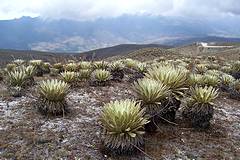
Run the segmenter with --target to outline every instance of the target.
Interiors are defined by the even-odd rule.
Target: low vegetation
[[[100,61],[82,61],[72,60],[65,63],[50,63],[39,60],[26,61],[19,59],[13,61],[1,69],[0,76],[1,84],[7,86],[11,97],[19,97],[26,93],[33,92],[34,101],[34,105],[29,105],[28,110],[39,109],[37,113],[44,117],[50,117],[54,120],[58,117],[67,116],[72,117],[71,121],[81,112],[87,112],[81,117],[76,120],[87,124],[94,123],[87,118],[88,114],[93,115],[96,127],[94,131],[98,133],[102,143],[97,145],[91,144],[95,147],[99,145],[107,155],[136,155],[140,152],[151,159],[144,151],[145,136],[151,137],[154,132],[165,134],[165,129],[170,126],[173,128],[179,125],[190,126],[194,129],[201,129],[205,132],[209,132],[217,126],[212,126],[215,110],[219,109],[215,102],[218,96],[240,100],[240,62],[226,61],[213,56],[207,57],[199,56],[197,57],[185,57],[181,58],[177,57],[169,59],[166,57],[159,57],[153,60],[142,62],[136,59],[124,58],[114,62]],[[95,113],[90,112],[91,106],[81,103],[86,98],[90,103],[98,98],[99,103],[93,103],[98,106]],[[116,97],[112,97],[108,90],[113,90],[116,86],[122,89],[117,88]],[[71,112],[73,105],[71,98],[81,106]],[[87,96],[91,94],[96,96],[94,100]],[[78,91],[86,89],[87,86],[87,91],[83,93]],[[74,99],[75,94],[77,98]]]

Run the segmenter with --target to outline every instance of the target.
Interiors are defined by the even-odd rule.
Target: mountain
[[[82,21],[62,19],[56,20],[43,19],[39,17],[35,18],[27,17],[23,17],[19,19],[7,20],[0,20],[0,48],[7,49],[35,50],[53,52],[83,52],[95,49],[122,44],[147,44],[154,43],[168,45],[178,45],[192,42],[200,38],[202,40],[206,37],[216,37],[216,35],[222,37],[240,37],[240,29],[234,26],[237,26],[237,22],[231,20],[207,21],[203,19],[202,21],[187,18],[178,17],[146,16],[122,15],[124,16],[113,18],[107,18],[105,19],[101,18],[89,21]],[[235,39],[240,42],[240,39]]]
[[[132,52],[145,48],[151,48],[168,49],[172,47],[168,46],[167,46],[155,44],[138,44],[140,45],[134,44],[122,44],[120,45],[110,47],[102,48],[86,52],[80,53],[64,53],[44,52],[40,51],[22,50],[20,50],[0,49],[0,66],[15,59],[22,59],[26,60],[37,59],[41,59],[45,61],[60,61],[68,59],[86,59],[91,60],[92,58],[96,60],[99,59],[103,59],[114,56],[124,56]]]
[[[114,56],[123,56],[140,49],[147,48],[156,48],[169,49],[172,47],[170,46],[163,45],[157,44],[120,44],[122,45],[117,45],[115,46],[102,48],[81,53],[77,54],[75,54],[75,56],[79,56],[83,57],[87,59],[95,58],[96,59],[101,59]]]

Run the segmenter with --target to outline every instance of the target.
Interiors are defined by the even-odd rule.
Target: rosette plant
[[[28,63],[31,63],[29,64],[35,67],[35,75],[39,77],[43,76],[44,72],[43,65],[43,61],[41,60],[32,60]]]
[[[21,59],[17,59],[12,62],[18,66],[24,65],[25,61]]]
[[[234,62],[231,66],[231,70],[232,76],[236,79],[240,79],[240,61],[238,61]]]
[[[195,88],[191,88],[190,91],[191,91],[191,95],[187,101],[186,105],[183,110],[183,116],[188,119],[189,119],[193,127],[200,128],[206,128],[210,126],[210,120],[212,119],[214,112],[214,100],[217,98],[218,94],[218,90],[211,86],[200,87],[196,86]]]
[[[50,70],[51,64],[47,62],[46,62],[44,63],[43,64],[43,70],[44,74],[49,74],[50,72]]]
[[[17,67],[16,71],[23,72],[25,72],[26,76],[26,77],[25,81],[24,86],[30,86],[34,84],[35,67],[31,65],[27,66],[21,66]]]
[[[128,100],[123,100],[111,102],[106,104],[105,105],[100,118],[102,125],[104,134],[103,135],[103,143],[105,147],[109,150],[119,154],[126,153],[130,153],[136,150],[136,147],[140,148],[143,144],[144,142],[143,137],[144,131],[144,127],[148,122],[147,117],[146,119],[144,109],[141,109],[141,107],[139,103],[133,100],[126,99]]]
[[[209,74],[205,74],[207,75],[204,75],[203,80],[204,78],[204,84],[207,86],[211,86],[216,87],[220,84],[220,80],[218,76],[213,75]]]
[[[82,61],[78,63],[79,68],[80,70],[91,69],[92,65],[91,62],[86,61]]]
[[[55,63],[54,65],[53,63],[53,68],[58,70],[59,72],[59,73],[64,71],[64,68],[62,63]]]
[[[234,82],[230,84],[230,91],[229,89],[230,94],[230,98],[238,100],[240,100],[240,80],[235,80]]]
[[[106,70],[108,67],[108,63],[104,61],[97,61],[93,62],[92,66],[93,64],[93,68],[94,70],[99,69]]]
[[[6,70],[8,71],[12,71],[16,69],[17,65],[14,63],[8,63],[6,66]]]
[[[72,85],[75,81],[76,83],[76,73],[75,72],[65,71],[66,72],[62,72],[60,75],[61,79],[65,82]]]
[[[220,87],[222,91],[229,91],[230,85],[234,83],[235,79],[234,77],[230,75],[225,73],[226,74],[222,74],[220,78]]]
[[[125,65],[125,67],[126,67],[130,69],[136,69],[138,65],[140,62],[129,58],[128,58],[123,61]]]
[[[205,64],[200,64],[196,65],[196,70],[198,74],[204,74],[207,70],[207,65]]]
[[[16,97],[20,97],[22,94],[22,89],[24,86],[26,82],[27,77],[28,78],[26,73],[23,71],[12,71],[7,73],[7,82],[9,91],[12,96]]]
[[[44,114],[55,115],[60,115],[60,114],[64,115],[67,111],[67,103],[65,99],[67,94],[68,94],[69,89],[69,85],[67,83],[60,80],[53,79],[51,80],[46,80],[41,82],[38,88],[38,92],[40,96],[39,95],[37,106],[40,112]]]
[[[140,100],[142,108],[145,108],[146,112],[146,114],[150,115],[150,120],[152,121],[145,126],[145,127],[147,131],[155,131],[157,128],[157,124],[161,118],[161,117],[165,117],[165,113],[169,110],[167,103],[169,95],[170,95],[170,91],[168,87],[160,82],[152,79],[144,78],[134,82],[133,86],[133,90],[135,91],[137,100]]]
[[[136,65],[134,69],[134,71],[132,75],[129,80],[129,82],[133,82],[137,80],[138,79],[144,78],[144,74],[146,73],[147,69],[147,65],[148,64],[139,62],[137,63],[136,64]]]
[[[100,86],[104,86],[107,85],[111,78],[111,73],[109,71],[102,69],[99,69],[95,70],[93,73],[92,71],[91,77],[92,85]]]
[[[187,83],[187,71],[182,69],[176,68],[172,66],[168,65],[170,66],[162,66],[156,67],[149,69],[147,73],[146,72],[146,77],[159,81],[164,84],[169,88],[171,92],[171,96],[169,98],[169,104],[168,102],[169,108],[168,106],[169,111],[165,113],[165,117],[164,118],[170,121],[174,121],[175,119],[176,112],[179,108],[181,103],[180,99],[183,97],[184,93],[184,92],[187,88],[186,89]]]
[[[204,85],[204,79],[203,75],[199,74],[190,74],[188,78],[188,82],[189,86],[196,86],[196,85],[200,86]]]
[[[76,72],[78,68],[78,65],[75,63],[69,63],[64,66],[65,71],[74,72]]]
[[[90,79],[92,71],[91,69],[80,69],[78,73],[77,74],[78,80],[83,81],[88,81]]]
[[[117,62],[112,62],[110,65],[110,70],[112,77],[113,80],[116,81],[121,81],[123,79],[124,75],[124,66],[122,62],[120,61],[115,61]]]

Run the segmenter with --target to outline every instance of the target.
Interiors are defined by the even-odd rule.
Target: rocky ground
[[[175,124],[163,124],[159,125],[158,133],[152,134],[146,134],[144,151],[140,152],[138,156],[116,157],[107,155],[101,152],[101,129],[99,121],[99,115],[104,104],[112,100],[130,98],[134,97],[129,83],[125,82],[119,83],[112,82],[111,86],[103,87],[90,87],[84,84],[83,85],[72,89],[67,97],[70,113],[62,117],[47,117],[40,114],[34,106],[37,96],[35,92],[36,86],[29,89],[25,92],[25,95],[19,98],[13,98],[6,95],[4,90],[6,90],[2,83],[0,88],[2,96],[0,100],[0,159],[61,159],[90,159],[88,160],[120,159],[207,159],[211,160],[216,159],[227,159],[231,160],[240,159],[240,102],[227,98],[229,96],[223,93],[216,101],[215,115],[210,129],[206,130],[198,130],[191,128],[179,115]]]

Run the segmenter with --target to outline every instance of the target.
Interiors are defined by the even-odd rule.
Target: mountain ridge
[[[99,19],[92,21],[79,21],[62,19],[56,20],[44,20],[38,17],[36,18],[25,17],[18,19],[0,21],[0,48],[13,49],[35,50],[53,52],[75,52],[73,53],[84,52],[100,48],[113,46],[121,44],[128,44],[130,43],[135,44],[154,43],[166,45],[181,45],[192,42],[197,39],[207,37],[210,35],[218,35],[229,36],[233,35],[240,36],[240,30],[228,24],[217,22],[209,22],[201,21],[201,22],[191,19],[182,19],[178,17],[148,16],[135,16],[125,15],[117,18]]]

